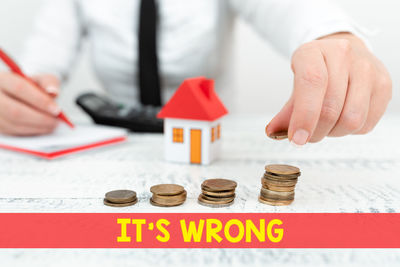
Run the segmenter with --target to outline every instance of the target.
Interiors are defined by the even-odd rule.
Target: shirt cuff
[[[325,36],[341,32],[348,32],[353,34],[362,40],[371,51],[372,47],[368,39],[368,37],[372,35],[371,31],[358,25],[354,21],[353,23],[346,21],[327,21],[329,22],[322,23],[316,27],[306,32],[306,33],[301,40],[300,44],[296,47],[291,47],[291,54],[293,54],[296,49],[303,44],[307,43]]]

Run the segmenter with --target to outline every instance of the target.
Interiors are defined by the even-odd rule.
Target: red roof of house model
[[[227,110],[217,95],[214,90],[214,81],[202,77],[186,79],[165,106],[161,110],[157,117],[160,118],[168,118],[185,119],[200,120],[213,121],[223,116],[229,112]]]

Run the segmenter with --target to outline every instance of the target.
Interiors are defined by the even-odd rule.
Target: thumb
[[[60,83],[59,79],[55,76],[50,74],[45,74],[41,75],[37,75],[32,77],[33,80],[42,88],[48,93],[53,96],[57,96],[59,94],[60,90]]]
[[[265,131],[266,131],[267,136],[269,136],[274,133],[276,133],[282,131],[287,131],[289,127],[291,117],[293,109],[293,97],[291,97],[281,110],[270,122],[266,127]]]

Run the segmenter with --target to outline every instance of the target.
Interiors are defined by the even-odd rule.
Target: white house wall
[[[175,119],[170,119],[166,118],[164,123],[165,151],[165,158],[169,161],[175,162],[190,163],[190,129],[200,129],[202,132],[202,137],[201,145],[202,153],[202,164],[208,164],[216,158],[218,153],[220,149],[220,140],[217,140],[213,143],[211,143],[211,126],[215,127],[219,124],[219,120],[213,122],[193,120]],[[183,128],[184,133],[183,136],[183,143],[173,143],[173,128]]]

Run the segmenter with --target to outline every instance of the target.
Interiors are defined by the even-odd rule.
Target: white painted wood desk
[[[228,116],[222,127],[223,152],[220,160],[209,166],[182,165],[163,162],[163,135],[145,134],[131,134],[128,143],[62,158],[51,162],[10,152],[0,151],[0,212],[233,212],[400,212],[400,117],[387,117],[372,134],[365,136],[353,136],[337,139],[327,139],[321,143],[299,148],[293,147],[286,141],[278,142],[265,138],[264,127],[270,116],[242,116]],[[0,250],[0,266],[86,266],[136,266],[151,263],[163,266],[197,265],[201,266],[226,265],[236,266],[251,265],[286,266],[319,265],[345,266],[349,264],[368,266],[400,264],[400,250],[369,250],[285,249],[263,250],[257,249],[235,250],[224,249],[202,250],[195,249],[189,250],[124,250],[114,249],[110,250]],[[286,207],[274,207],[261,204],[257,201],[264,166],[269,163],[284,163],[298,166],[302,172],[296,191],[295,203]],[[212,209],[198,205],[196,200],[200,190],[200,185],[204,179],[214,177],[232,178],[238,182],[237,197],[234,205],[228,208]],[[188,200],[183,206],[172,208],[160,208],[149,205],[150,186],[159,183],[181,183],[188,192]],[[134,189],[140,199],[137,205],[120,209],[103,206],[102,199],[107,191],[121,188]]]

